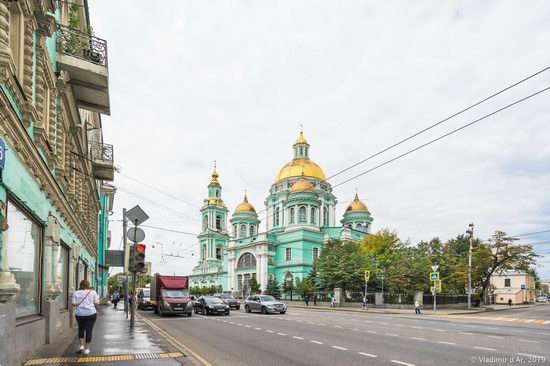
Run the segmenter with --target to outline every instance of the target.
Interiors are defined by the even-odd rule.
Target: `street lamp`
[[[468,269],[468,292],[467,296],[468,300],[468,308],[470,311],[471,307],[471,285],[472,263],[472,250],[473,242],[474,224],[470,222],[469,227],[469,229],[465,231],[470,237],[469,244],[469,248]]]

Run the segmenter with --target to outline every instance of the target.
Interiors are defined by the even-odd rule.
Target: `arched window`
[[[288,211],[290,211],[289,216],[289,223],[291,223],[291,224],[295,222],[295,208],[293,207]]]
[[[204,215],[203,220],[203,230],[208,228],[208,216],[206,215]]]
[[[201,249],[201,259],[205,259],[206,257],[206,245],[203,245]]]
[[[247,229],[245,224],[241,224],[240,229],[240,235],[238,235],[242,238],[246,237],[247,235],[246,236]]]
[[[324,207],[323,210],[323,224],[324,226],[328,226],[328,211],[326,207]]]
[[[300,206],[299,211],[299,222],[307,222],[307,217],[306,207],[304,206]]]
[[[216,246],[216,259],[218,260],[222,260],[223,258],[223,252],[222,247],[218,246],[217,248]]]
[[[242,254],[239,259],[237,264],[237,268],[255,268],[256,266],[256,260],[255,256],[251,253],[249,252],[245,252],[247,253]]]
[[[316,224],[316,209],[315,207],[311,207],[310,214],[310,223],[315,224]]]
[[[256,225],[252,224],[250,226],[249,233],[250,231],[250,236],[254,236],[256,234],[255,230],[255,226]]]
[[[363,231],[363,225],[361,223],[357,223],[356,226],[356,230],[361,231]]]
[[[220,196],[220,192],[221,191],[217,190],[215,192],[216,197],[219,198]]]
[[[222,217],[218,215],[216,217],[216,229],[221,230],[222,228]]]
[[[280,210],[278,206],[275,210],[274,223],[275,226],[279,226],[280,224]]]

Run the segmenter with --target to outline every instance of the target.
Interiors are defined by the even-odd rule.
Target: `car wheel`
[[[267,309],[265,306],[261,308],[261,313],[263,314],[267,314]]]
[[[252,312],[251,311],[249,307],[247,306],[249,305],[245,305],[245,311],[248,313]]]
[[[198,309],[196,306],[192,309],[194,309],[194,313],[197,314],[198,314]]]
[[[231,313],[228,311],[226,312],[225,313],[226,317],[227,316]]]
[[[287,312],[285,311],[281,311],[280,314],[285,314]]]
[[[204,308],[203,307],[202,312],[203,315],[207,315],[207,310],[208,309]]]
[[[237,310],[240,310],[240,304],[238,307],[237,305],[235,309]]]
[[[190,312],[186,315],[189,317],[193,316],[192,315],[192,312]]]

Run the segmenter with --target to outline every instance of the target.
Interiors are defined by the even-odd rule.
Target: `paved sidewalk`
[[[176,348],[138,318],[136,321],[134,329],[130,329],[129,323],[122,308],[115,309],[111,306],[98,308],[98,319],[94,328],[90,354],[86,356],[75,353],[79,345],[76,327],[67,331],[53,343],[42,347],[34,354],[32,359],[26,361],[23,365],[69,365],[73,364],[86,365],[90,364],[102,365],[147,365],[172,366],[201,364],[187,356],[186,352]]]

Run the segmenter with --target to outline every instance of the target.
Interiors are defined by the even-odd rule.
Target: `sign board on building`
[[[431,272],[430,275],[430,280],[433,281],[438,281],[440,279],[439,276],[439,272]]]
[[[3,140],[1,138],[0,141],[0,170],[3,170],[5,166],[5,144]]]
[[[124,251],[122,250],[107,250],[105,253],[105,265],[111,267],[124,267]]]

